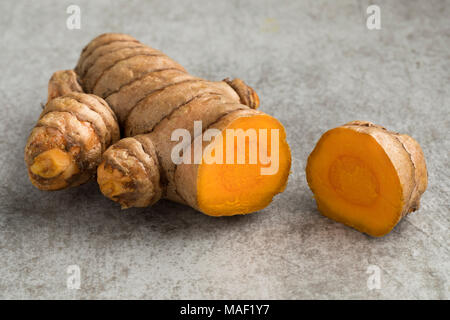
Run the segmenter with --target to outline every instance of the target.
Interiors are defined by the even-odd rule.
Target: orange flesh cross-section
[[[199,209],[206,214],[214,216],[222,216],[251,213],[262,209],[270,203],[274,195],[283,191],[286,185],[290,169],[291,161],[290,149],[286,141],[286,135],[283,127],[279,121],[269,115],[258,115],[250,117],[241,117],[232,122],[222,131],[223,155],[223,164],[204,162],[199,166],[197,180],[197,198]],[[238,163],[237,152],[238,148],[237,137],[234,137],[234,160],[231,165],[226,163],[227,129],[234,129],[236,133],[241,128],[245,133],[249,129],[256,133],[255,135],[249,134],[245,139],[245,161],[242,165]],[[259,152],[271,158],[271,151],[272,129],[277,129],[279,134],[277,143],[279,147],[273,150],[279,153],[278,170],[274,170],[273,174],[261,174],[263,168],[267,169],[275,164],[273,162],[262,164]],[[250,144],[256,149],[258,154],[256,163],[250,163]],[[267,135],[266,144],[260,142],[259,129],[267,129]],[[211,143],[217,143],[217,138]],[[274,156],[271,161],[275,162]]]
[[[404,202],[400,180],[394,166],[385,151],[372,136],[346,128],[336,128],[323,135],[309,158],[306,170],[308,182],[314,194],[319,211],[330,218],[373,236],[381,236],[391,231],[401,217],[401,213]]]

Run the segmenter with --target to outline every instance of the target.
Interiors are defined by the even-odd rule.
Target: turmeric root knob
[[[50,100],[46,105],[35,127],[29,137],[25,149],[25,161],[27,165],[30,179],[34,186],[42,190],[57,190],[71,186],[76,186],[85,182],[94,174],[97,166],[100,162],[102,153],[109,145],[119,139],[119,128],[113,112],[101,98],[79,92],[73,92]]]
[[[256,92],[253,88],[249,86],[242,80],[238,78],[232,79],[234,80],[230,80],[227,78],[223,80],[234,89],[239,96],[240,98],[240,102],[245,105],[253,109],[258,109],[260,104],[260,101],[258,96]]]
[[[154,203],[160,199],[162,195],[162,190],[160,184],[160,180],[158,163],[156,157],[151,148],[153,148],[151,142],[145,140],[137,141],[141,138],[138,136],[134,138],[126,138],[121,140],[106,151],[103,155],[103,161],[99,166],[97,170],[97,179],[101,192],[107,197],[114,201],[120,203],[123,209],[131,207],[145,207]]]
[[[28,140],[25,150],[25,161],[28,167],[28,171],[29,177],[33,185],[42,190],[56,190],[64,188],[74,182],[74,178],[79,174],[79,167],[76,160],[80,152],[80,147],[69,143],[65,136],[58,130],[52,127],[40,126],[34,128]]]
[[[319,211],[330,218],[373,236],[382,236],[390,232],[399,221],[409,213],[418,209],[421,194],[425,191],[427,183],[427,174],[425,162],[422,151],[418,143],[410,137],[391,132],[380,126],[375,125],[369,122],[355,121],[331,130],[323,135],[308,159],[306,170],[307,181],[314,194]]]
[[[77,74],[72,70],[62,70],[60,71],[56,71],[52,76],[49,81],[48,88],[48,98],[47,102],[48,102],[58,97],[68,94],[72,92],[78,92],[82,93],[83,91],[79,82]]]

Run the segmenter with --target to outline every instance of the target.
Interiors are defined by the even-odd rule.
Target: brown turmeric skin
[[[212,82],[192,76],[180,65],[159,51],[142,44],[132,37],[121,34],[106,34],[98,37],[86,46],[75,69],[85,91],[102,97],[114,111],[126,138],[111,146],[103,155],[103,161],[98,168],[97,178],[101,191],[108,197],[120,203],[123,208],[148,206],[163,198],[186,204],[207,214],[218,216],[250,213],[261,209],[270,203],[274,195],[282,191],[286,185],[290,167],[290,151],[285,139],[284,127],[276,119],[255,109],[259,106],[259,100],[254,90],[239,79]],[[222,132],[229,128],[279,129],[280,163],[278,172],[273,175],[262,176],[259,169],[267,165],[260,162],[254,164],[175,164],[171,158],[171,150],[179,141],[171,141],[171,133],[177,129],[186,129],[192,136],[191,144],[197,138],[193,134],[194,121],[201,121],[204,130],[214,128]],[[208,143],[202,143],[202,148],[206,148],[215,139]],[[246,141],[246,148],[255,141]],[[251,138],[257,140],[258,136]]]
[[[392,132],[380,126],[364,121],[353,121],[342,126],[328,131],[322,136],[308,159],[306,170],[307,181],[314,194],[319,211],[326,216],[370,235],[379,237],[389,233],[403,217],[419,208],[420,198],[427,186],[427,171],[424,156],[419,144],[409,136]]]

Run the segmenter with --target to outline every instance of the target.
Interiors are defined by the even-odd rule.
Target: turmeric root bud
[[[63,188],[67,186],[69,181],[80,172],[72,154],[57,148],[53,148],[38,155],[33,162],[29,169],[30,179],[35,186],[43,190],[55,190]]]
[[[319,211],[330,218],[373,236],[382,236],[390,232],[399,221],[409,213],[418,209],[421,195],[425,191],[427,184],[427,172],[423,153],[418,143],[411,137],[392,132],[369,122],[359,121],[354,121],[337,128],[330,130],[323,135],[308,159],[306,170],[307,181],[314,194]]]
[[[69,154],[59,149],[55,148],[54,149],[48,150],[42,153],[35,158],[32,165],[29,167],[32,173],[43,178],[53,178],[58,175],[65,171],[72,163],[71,158]]]
[[[52,76],[49,81],[48,88],[48,98],[47,103],[55,98],[56,98],[72,92],[78,92],[82,93],[83,90],[79,82],[77,74],[72,70],[62,70],[60,71],[56,71]]]
[[[97,180],[101,191],[107,198],[113,199],[121,203],[122,207],[125,208],[130,207],[126,200],[126,195],[133,192],[135,188],[131,182],[131,178],[124,175],[125,174],[117,169],[111,167],[102,162],[98,168],[99,175]]]
[[[234,89],[240,98],[240,102],[245,105],[251,108],[252,109],[256,109],[259,107],[260,103],[259,97],[254,89],[246,84],[242,79],[236,78],[232,80],[231,80],[227,78],[222,81],[224,81]]]

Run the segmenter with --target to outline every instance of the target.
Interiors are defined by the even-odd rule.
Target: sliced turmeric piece
[[[411,137],[395,133],[369,122],[359,121],[354,121],[328,131],[322,136],[308,159],[306,170],[307,181],[314,194],[319,211],[326,216],[370,235],[379,237],[389,233],[400,220],[409,213],[419,208],[420,197],[427,187],[427,172],[423,153],[418,143]]]

